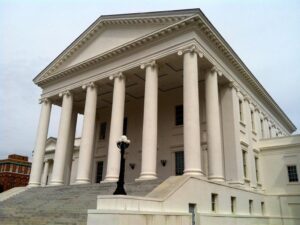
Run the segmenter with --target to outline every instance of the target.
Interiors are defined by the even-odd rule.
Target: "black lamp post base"
[[[127,194],[123,186],[120,186],[118,185],[114,193],[112,194],[115,195],[127,195]]]

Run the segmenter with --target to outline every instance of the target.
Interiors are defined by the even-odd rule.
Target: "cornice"
[[[189,25],[195,25],[216,47],[229,61],[233,66],[259,95],[268,103],[281,120],[287,124],[291,132],[297,130],[295,126],[263,87],[237,55],[208,20],[205,15],[201,13],[189,17],[163,28],[149,34],[108,51],[75,65],[56,73],[50,74],[60,65],[77,50],[96,33],[98,29],[99,29],[107,24],[117,23],[117,20],[103,23],[105,21],[100,21],[90,28],[89,32],[85,33],[76,43],[74,43],[70,51],[57,60],[55,64],[57,66],[41,72],[47,76],[43,79],[39,80],[35,77],[34,82],[40,86],[55,79],[67,76],[72,73],[81,71],[106,60],[114,57],[130,50],[144,45],[157,40],[164,36],[168,35],[183,28],[185,28]],[[144,20],[136,21],[142,23]],[[152,21],[149,17],[148,20]]]

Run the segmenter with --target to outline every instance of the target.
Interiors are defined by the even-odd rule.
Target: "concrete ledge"
[[[126,211],[120,210],[122,211],[94,210],[88,210],[88,216],[87,225],[108,225],[106,224],[113,225],[176,225],[192,225],[192,219],[191,214],[187,213],[158,212],[130,211]]]

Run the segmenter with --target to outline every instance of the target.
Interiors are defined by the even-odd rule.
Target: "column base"
[[[139,178],[138,178],[134,180],[138,182],[139,181],[153,180],[157,179],[157,177],[155,173],[149,173],[145,174],[141,174]]]
[[[117,182],[118,181],[118,177],[106,177],[105,180],[104,180],[99,183],[110,183]]]
[[[191,176],[204,176],[204,175],[202,171],[203,170],[197,169],[186,169],[188,170],[184,170],[184,175]]]
[[[224,177],[220,176],[209,176],[208,178],[210,181],[223,182],[225,181]]]
[[[39,187],[42,185],[38,182],[31,182],[33,183],[29,183],[28,186],[29,187]]]
[[[76,185],[79,184],[91,184],[91,181],[88,179],[76,179],[75,183]]]
[[[64,181],[57,181],[53,180],[55,181],[51,181],[49,185],[50,186],[60,186],[64,185]]]

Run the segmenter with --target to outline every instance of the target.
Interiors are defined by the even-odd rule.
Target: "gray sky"
[[[44,68],[94,21],[101,15],[110,14],[193,8],[200,8],[205,14],[257,78],[297,127],[300,127],[300,15],[300,0],[294,0],[242,0],[221,1],[215,0],[141,0],[137,1],[123,0],[106,1],[62,0],[44,0],[37,1],[31,0],[0,0],[0,139],[0,159],[5,157],[9,154],[16,153],[30,155],[34,145],[40,110],[38,101],[41,90],[33,84],[32,79]],[[54,106],[50,123],[49,136],[57,136],[60,109]],[[80,129],[76,135],[80,135]]]

